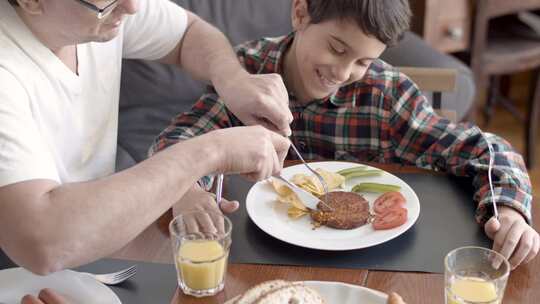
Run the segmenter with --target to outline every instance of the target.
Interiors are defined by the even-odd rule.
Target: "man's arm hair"
[[[131,168],[107,177],[87,182],[60,184],[50,180],[31,180],[0,187],[0,232],[0,246],[15,263],[35,273],[44,275],[59,270],[84,264],[113,253],[133,239],[183,196],[186,191],[203,175],[214,170],[215,152],[216,148],[200,137],[179,144]]]
[[[188,24],[184,36],[173,50],[159,61],[163,63],[176,65],[184,69],[193,77],[200,80],[211,81],[215,86],[219,87],[221,82],[231,79],[238,73],[247,73],[240,64],[234,51],[230,43],[223,33],[213,26],[187,10],[188,18]]]

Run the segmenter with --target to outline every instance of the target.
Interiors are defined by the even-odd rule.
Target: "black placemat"
[[[442,175],[416,174],[396,174],[414,189],[419,198],[421,207],[420,215],[415,225],[402,235],[385,243],[372,247],[356,250],[335,252],[309,249],[289,244],[274,238],[259,229],[250,219],[245,208],[241,208],[230,216],[234,225],[232,236],[233,240],[230,256],[231,263],[294,265],[398,271],[410,271],[443,273],[443,257],[451,250],[459,246],[472,245],[491,247],[491,241],[486,237],[481,228],[475,221],[474,216],[475,205],[472,200],[473,191],[470,179],[458,178]],[[226,178],[225,191],[226,197],[244,202],[248,191],[252,184],[237,177]]]
[[[137,274],[121,284],[113,286],[109,286],[118,297],[122,303],[137,304],[157,303],[158,304],[168,304],[173,297],[177,286],[177,280],[174,265],[170,264],[165,264],[138,262],[114,259],[102,259],[87,265],[74,269],[75,270],[94,273],[107,273],[121,270],[135,264],[137,265]],[[0,249],[0,270],[16,266]]]
[[[177,286],[177,280],[175,268],[174,264],[164,264],[122,260],[114,259],[103,259],[81,267],[74,270],[84,271],[94,273],[106,273],[121,270],[135,264],[137,265],[137,271],[136,275],[121,284],[113,286],[109,286],[117,295],[122,302],[126,304],[148,304],[146,303],[168,304],[173,297]]]

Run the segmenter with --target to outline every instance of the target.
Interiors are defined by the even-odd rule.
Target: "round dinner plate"
[[[316,290],[322,297],[325,303],[334,304],[332,303],[347,304],[386,304],[388,297],[385,293],[364,287],[340,282],[330,281],[299,281],[307,286]],[[236,301],[241,296],[239,295],[229,300],[224,304],[230,304]]]
[[[0,271],[0,303],[5,304],[19,304],[22,297],[27,294],[31,294],[37,296],[40,290],[44,288],[49,288],[53,289],[66,297],[69,303],[86,304],[121,304],[120,300],[112,290],[96,280],[89,275],[69,270],[60,271],[47,276],[38,276],[20,267],[7,269]]]
[[[416,221],[420,212],[419,198],[407,183],[390,173],[383,171],[382,175],[378,176],[353,178],[346,181],[343,191],[350,191],[353,186],[361,182],[372,182],[397,185],[401,186],[401,192],[406,199],[406,207],[408,211],[408,218],[405,224],[389,230],[374,230],[371,224],[367,224],[355,229],[347,230],[342,230],[330,228],[323,226],[314,230],[309,216],[304,216],[299,219],[292,219],[287,216],[287,205],[276,202],[277,194],[268,181],[262,181],[253,185],[249,191],[246,200],[246,207],[249,216],[258,227],[271,236],[288,243],[307,248],[338,251],[360,249],[383,243],[396,237],[408,230]],[[326,162],[313,162],[309,164],[313,169],[320,168],[333,172],[360,165],[356,163],[333,161]],[[287,179],[298,173],[311,174],[304,165],[300,164],[285,168],[282,172],[282,176]],[[370,207],[380,194],[366,193],[362,195],[369,201]],[[377,168],[366,166],[372,169]]]
[[[364,287],[345,283],[329,281],[304,281],[303,283],[307,286],[317,290],[322,296],[326,303],[355,304],[386,304],[388,296],[385,293]]]

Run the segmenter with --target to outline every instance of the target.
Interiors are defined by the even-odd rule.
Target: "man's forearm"
[[[229,80],[238,74],[247,73],[240,64],[234,52],[230,43],[223,33],[216,28],[205,21],[190,13],[190,18],[194,18],[190,24],[181,43],[179,59],[179,63],[182,68],[186,70],[194,77],[203,80],[211,81],[218,89],[225,81]]]
[[[111,176],[90,182],[67,184],[55,187],[38,198],[6,202],[2,210],[11,216],[2,218],[2,227],[11,229],[10,236],[2,236],[2,245],[17,263],[39,273],[45,273],[86,263],[109,254],[121,248],[151,224],[164,212],[180,199],[185,192],[203,175],[212,170],[213,162],[210,144],[203,144],[198,138],[176,145],[129,169]]]

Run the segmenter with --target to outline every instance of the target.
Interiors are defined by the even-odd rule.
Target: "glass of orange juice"
[[[499,253],[486,248],[469,246],[471,247],[460,247],[449,252],[445,258],[445,298],[446,304],[498,304],[502,303],[504,292],[510,271],[510,266],[508,261]]]
[[[230,220],[222,214],[204,211],[195,211],[187,213],[180,214],[171,221],[169,228],[177,273],[178,285],[185,294],[200,297],[215,295],[224,288],[228,257],[231,244],[231,236],[232,224]]]

